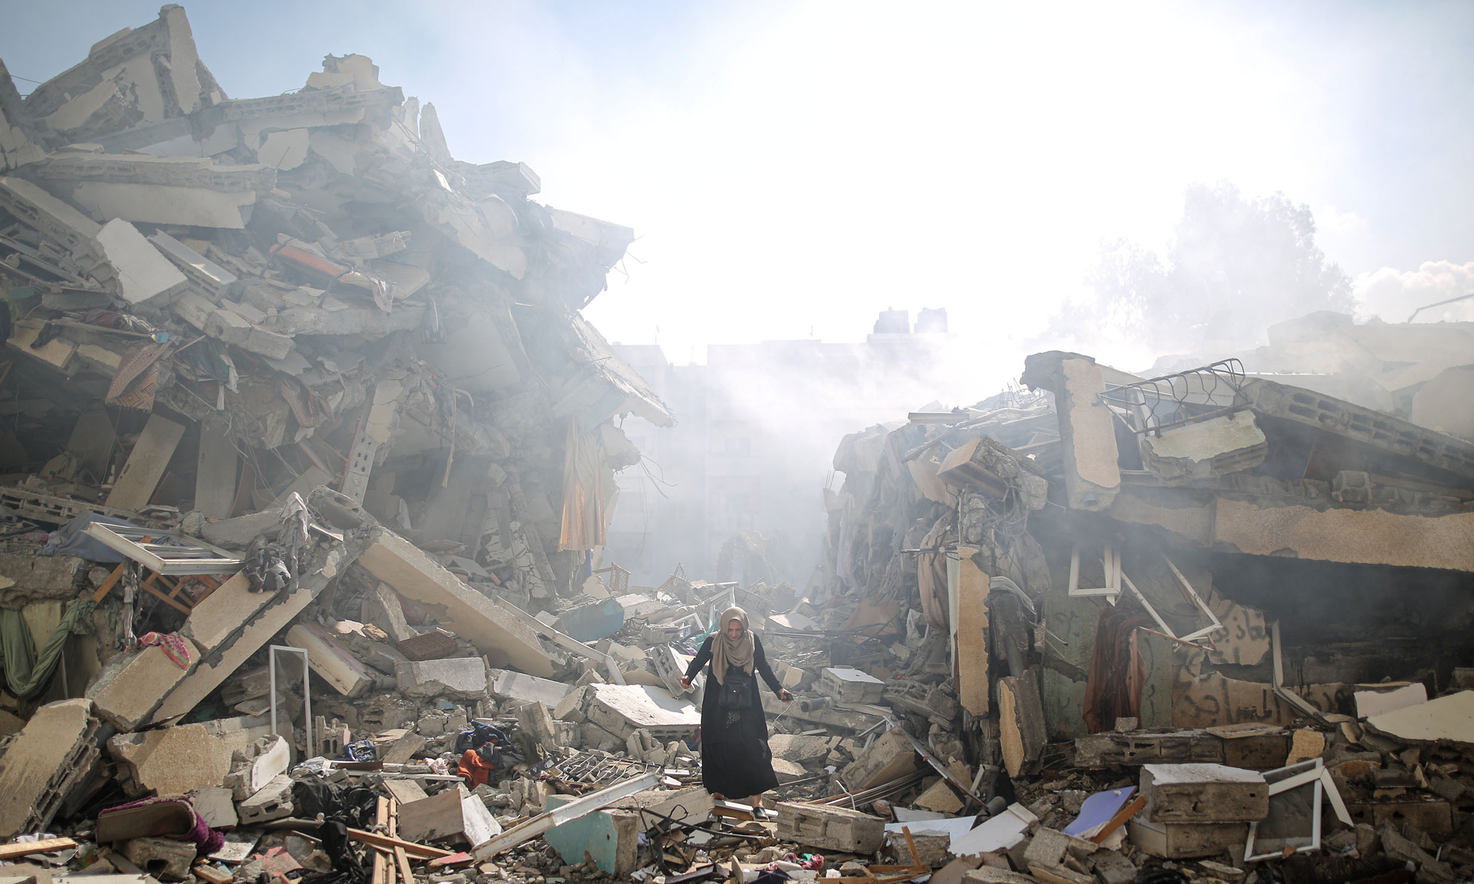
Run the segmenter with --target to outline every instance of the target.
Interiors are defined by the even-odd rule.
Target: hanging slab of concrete
[[[164,697],[193,671],[202,655],[198,647],[185,638],[191,659],[187,667],[182,668],[169,657],[161,646],[148,646],[138,651],[121,654],[111,659],[87,689],[86,694],[96,705],[97,714],[121,732],[131,732],[147,721],[163,701]]]
[[[19,834],[45,829],[49,825],[80,772],[89,765],[82,763],[90,750],[94,750],[99,721],[94,717],[92,701],[84,699],[73,699],[49,704],[40,708],[16,737],[0,761],[0,838],[8,840]]]
[[[184,427],[157,414],[153,414],[149,418],[141,435],[135,444],[106,501],[106,506],[138,512],[148,504],[184,432]]]
[[[188,284],[187,278],[128,221],[115,217],[101,228],[97,236],[102,251],[117,273],[119,294],[130,304],[139,304],[177,293]]]
[[[1017,777],[1024,768],[1038,760],[1047,740],[1040,689],[1040,667],[1032,666],[1023,675],[1000,678],[998,684],[999,724],[1001,749],[1006,769],[1010,777]]]
[[[1157,434],[1145,433],[1140,436],[1140,449],[1144,465],[1157,477],[1168,483],[1184,483],[1196,480],[1207,480],[1254,467],[1262,463],[1268,451],[1267,439],[1250,412],[1244,411],[1166,429]]]
[[[553,658],[543,647],[536,633],[518,618],[501,609],[490,599],[468,586],[407,541],[390,531],[379,527],[357,563],[436,619],[440,624],[473,644],[496,666],[512,666],[526,673],[547,678],[555,673]]]
[[[245,574],[238,574],[195,607],[181,632],[196,643],[205,655],[198,666],[170,692],[149,720],[151,725],[184,715],[245,664],[253,654],[292,622],[353,559],[349,549],[335,546],[311,557],[296,591],[283,599],[260,593],[250,594]]]

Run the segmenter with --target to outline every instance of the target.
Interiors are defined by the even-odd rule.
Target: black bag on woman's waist
[[[752,674],[739,667],[731,666],[725,675],[724,683],[719,684],[718,706],[723,709],[735,711],[750,708],[753,704],[753,695],[755,691],[755,680]]]

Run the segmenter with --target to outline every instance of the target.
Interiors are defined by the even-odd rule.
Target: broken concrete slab
[[[1404,742],[1449,744],[1459,746],[1474,746],[1474,691],[1459,691],[1427,702],[1371,717],[1366,720],[1367,725],[1374,731]]]
[[[573,688],[567,684],[518,672],[493,668],[487,670],[487,681],[486,690],[496,698],[520,703],[535,702],[552,707],[560,707],[566,698],[572,694]]]
[[[378,527],[357,563],[436,619],[441,625],[475,645],[496,666],[512,665],[529,674],[546,678],[554,674],[554,657],[543,646],[536,633],[518,618],[502,610],[495,602],[472,589],[407,541],[390,531]]]
[[[116,217],[101,228],[96,237],[103,254],[116,271],[119,295],[130,304],[146,304],[158,299],[165,299],[183,290],[188,283],[186,277],[166,258],[129,222]]]
[[[1353,696],[1356,706],[1356,714],[1358,718],[1367,718],[1393,712],[1426,702],[1428,698],[1426,687],[1421,683],[1413,683],[1391,690],[1357,690]]]
[[[188,796],[194,810],[211,829],[226,830],[235,828],[238,823],[238,816],[235,809],[235,801],[231,790],[221,786],[202,786]]]
[[[477,657],[416,661],[401,661],[394,666],[400,692],[413,697],[456,697],[473,699],[485,696],[488,689],[487,672],[483,660]]]
[[[194,843],[159,837],[132,838],[122,844],[121,851],[124,857],[142,871],[163,881],[183,881],[190,877],[192,864],[197,856],[197,848]]]
[[[168,693],[192,672],[202,655],[202,651],[187,638],[183,638],[189,659],[188,665],[182,668],[162,646],[146,646],[136,651],[119,654],[107,663],[99,675],[87,686],[87,697],[96,704],[97,714],[120,731],[131,732],[150,719]]]
[[[1049,389],[1054,393],[1065,465],[1064,473],[1067,501],[1069,508],[1096,511],[1108,509],[1121,485],[1119,455],[1112,412],[1097,397],[1106,391],[1104,369],[1088,357],[1055,351],[1027,356],[1023,382],[1031,387]]]
[[[181,725],[133,734],[118,734],[107,742],[108,753],[123,766],[134,795],[149,792],[161,795],[180,795],[207,786],[220,785],[232,769],[234,752],[250,747],[258,738],[268,735],[269,726],[254,719],[227,719],[198,724]]]
[[[96,743],[100,722],[94,715],[93,703],[85,698],[49,703],[36,711],[0,758],[0,838],[10,839],[20,834],[44,830],[56,815],[82,772],[89,766],[88,756],[96,754]]]
[[[589,698],[585,713],[590,721],[625,741],[635,730],[644,729],[660,741],[691,739],[700,723],[700,712],[687,700],[674,698],[662,688],[643,685],[592,684],[588,686]]]

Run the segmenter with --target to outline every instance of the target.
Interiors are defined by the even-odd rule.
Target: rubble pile
[[[746,585],[689,578],[680,567],[657,588],[599,557],[614,503],[613,474],[640,458],[613,419],[633,414],[667,427],[674,418],[578,312],[600,293],[634,235],[626,228],[543,205],[527,165],[452,158],[434,110],[381,81],[366,57],[328,57],[300,91],[272,98],[230,99],[197,56],[183,8],[98,42],[80,63],[22,99],[0,65],[0,281],[8,359],[0,364],[0,870],[20,881],[118,874],[132,881],[560,884],[580,880],[938,882],[1437,881],[1474,877],[1474,443],[1462,431],[1463,365],[1421,331],[1346,331],[1333,316],[1282,325],[1262,358],[1301,380],[1340,359],[1359,397],[1250,374],[1235,360],[1144,379],[1069,352],[1029,357],[1026,387],[967,408],[919,412],[844,439],[821,577],[802,591],[773,581],[760,547],[744,534],[721,549],[719,570],[764,576]],[[779,785],[771,812],[707,793],[701,786],[699,675],[689,690],[680,679],[724,609],[741,604],[793,702],[762,693]]]
[[[903,820],[901,805],[938,811],[947,819],[911,824],[912,833],[945,829],[952,855],[975,866],[962,880],[1108,882],[1192,879],[1218,881],[1455,881],[1474,876],[1469,788],[1474,785],[1474,702],[1470,533],[1474,520],[1474,444],[1401,417],[1245,371],[1237,359],[1150,379],[1132,376],[1071,352],[1029,356],[1024,385],[967,409],[912,413],[905,424],[876,427],[844,438],[833,461],[846,482],[827,499],[830,521],[822,578],[807,601],[830,613],[889,603],[908,634],[867,668],[895,710],[901,688],[954,693],[957,716],[898,717],[939,775],[930,790],[912,784],[871,809]],[[1408,353],[1429,329],[1377,329],[1382,348]],[[1429,348],[1427,378],[1447,371],[1448,353]]]

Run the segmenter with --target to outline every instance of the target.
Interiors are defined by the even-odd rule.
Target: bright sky
[[[1188,184],[1229,179],[1250,197],[1281,191],[1315,211],[1325,252],[1355,276],[1388,267],[1410,272],[1426,261],[1474,262],[1474,100],[1474,3],[960,3],[762,2],[734,3],[243,2],[186,4],[203,59],[232,97],[257,97],[298,88],[329,52],[370,54],[387,82],[436,105],[453,154],[466,161],[522,160],[542,175],[546,203],[635,227],[640,239],[588,315],[614,341],[661,344],[673,361],[703,360],[705,344],[788,338],[862,340],[880,309],[946,306],[955,332],[1003,347],[1041,333],[1054,304],[1078,293],[1102,239],[1123,236],[1163,249]],[[157,16],[156,2],[1,2],[0,55],[17,78],[47,79],[82,59],[92,42]]]

